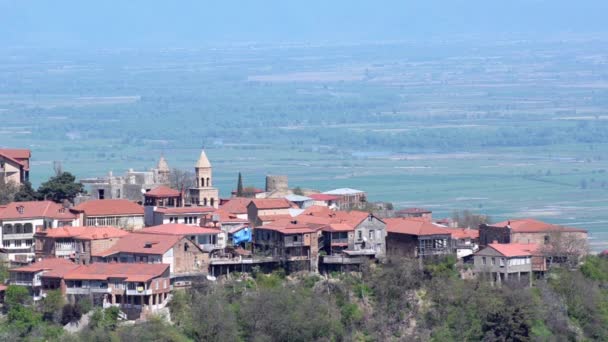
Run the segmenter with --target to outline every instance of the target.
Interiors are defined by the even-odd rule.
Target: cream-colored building
[[[206,155],[204,150],[202,150],[198,161],[195,167],[196,183],[196,187],[190,188],[190,196],[191,204],[196,205],[207,206],[215,208],[218,208],[219,204],[219,193],[218,189],[213,187],[212,167]]]
[[[13,182],[19,185],[29,180],[29,168],[31,153],[29,149],[0,149],[0,177],[6,182]]]

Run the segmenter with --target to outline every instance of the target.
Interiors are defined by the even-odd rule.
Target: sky
[[[505,36],[524,38],[549,37],[571,34],[605,34],[608,30],[608,22],[604,19],[608,10],[608,0],[378,0],[373,1],[361,0],[227,0],[205,1],[105,0],[101,1],[45,0],[0,0],[0,47],[155,47],[192,47],[213,44],[226,44],[250,42],[267,43],[296,42],[359,42],[363,41],[447,39],[454,37],[480,37],[486,39]]]

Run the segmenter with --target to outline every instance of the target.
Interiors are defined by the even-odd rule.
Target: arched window
[[[24,224],[24,233],[33,233],[33,225],[31,223],[28,223]]]
[[[23,225],[19,223],[18,223],[14,225],[14,233],[17,234],[23,234]]]
[[[200,187],[205,187],[205,179],[203,178],[201,178],[201,183]]]
[[[203,201],[203,206],[207,206],[207,198],[204,198]]]
[[[213,208],[214,204],[214,198],[211,198],[210,201],[210,206],[212,206]]]
[[[210,183],[210,179],[211,178],[207,177],[207,183],[206,183],[208,188],[209,187],[211,186]]]
[[[12,224],[4,224],[2,232],[3,232],[3,235],[9,234],[13,234],[13,228]]]

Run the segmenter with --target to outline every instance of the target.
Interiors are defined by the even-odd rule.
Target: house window
[[[544,235],[544,244],[549,244],[550,242],[550,236],[546,235],[545,237]]]
[[[358,240],[361,240],[362,238],[362,231],[358,231],[357,233],[358,237]]]
[[[491,259],[491,264],[493,265],[497,264],[495,263],[495,259],[493,256]]]
[[[188,252],[189,248],[189,246],[186,242],[184,245],[184,251],[187,252]]]
[[[25,241],[25,245],[28,247],[32,246],[32,240],[30,239],[26,240]]]
[[[21,240],[15,240],[14,243],[15,247],[21,247]]]
[[[486,257],[482,257],[482,264],[484,265],[488,264],[487,263]]]
[[[11,240],[4,240],[3,243],[3,247],[5,248],[9,248],[11,244],[10,241]]]
[[[368,236],[369,234],[369,239],[373,239],[374,237],[374,230],[369,230]]]
[[[12,224],[4,224],[3,229],[3,231],[2,231],[4,235],[11,234],[13,234],[13,228]]]

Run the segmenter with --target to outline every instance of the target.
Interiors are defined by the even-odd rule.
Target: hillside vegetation
[[[416,260],[394,260],[384,265],[369,265],[359,274],[333,274],[326,277],[308,274],[286,275],[278,270],[269,275],[255,272],[251,275],[232,274],[230,279],[214,283],[202,282],[188,290],[175,293],[170,303],[172,324],[159,317],[133,325],[121,325],[114,310],[94,311],[89,325],[79,334],[62,333],[50,308],[54,306],[47,300],[37,308],[10,305],[0,328],[0,339],[35,341],[49,340],[70,341],[352,341],[559,341],[578,340],[605,341],[608,337],[608,260],[590,255],[579,271],[554,270],[543,280],[536,280],[531,288],[514,282],[495,288],[483,279],[461,280],[451,258],[425,265],[422,269]],[[8,302],[17,300],[12,293]]]

